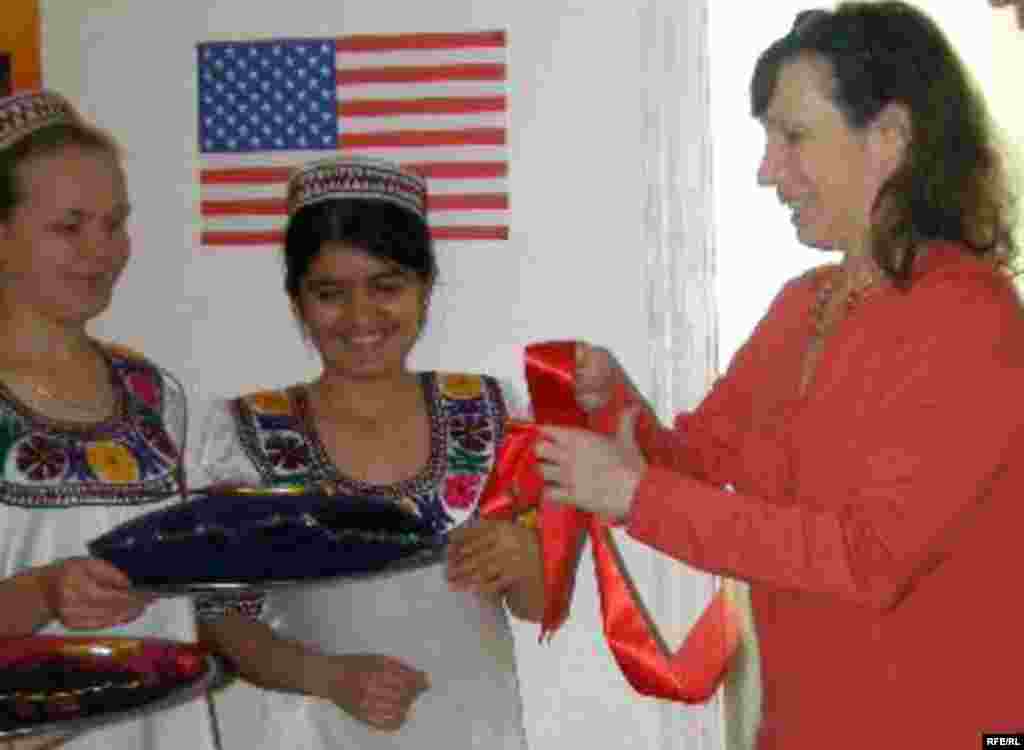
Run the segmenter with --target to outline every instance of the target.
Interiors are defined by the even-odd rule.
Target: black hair
[[[284,240],[285,290],[294,301],[298,298],[302,282],[326,242],[344,242],[366,252],[374,257],[394,264],[417,275],[428,286],[436,279],[438,270],[433,245],[426,222],[416,213],[388,201],[368,199],[329,199],[304,206],[295,213],[288,222]]]

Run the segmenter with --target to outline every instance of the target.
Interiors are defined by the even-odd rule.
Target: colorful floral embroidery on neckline
[[[119,408],[115,417],[93,425],[69,425],[49,420],[29,409],[7,391],[0,391],[0,497],[8,504],[30,507],[59,507],[102,504],[141,504],[160,501],[179,493],[181,488],[181,466],[180,453],[163,420],[166,384],[159,370],[145,359],[117,348],[107,348],[105,352],[111,367],[112,382],[118,394]]]
[[[503,434],[505,406],[496,382],[487,376],[457,373],[422,373],[421,379],[431,425],[431,453],[427,465],[413,478],[388,485],[373,485],[344,475],[333,465],[316,431],[304,386],[296,386],[284,391],[264,391],[236,398],[232,410],[241,444],[267,484],[330,482],[340,494],[387,497],[429,520],[440,531],[445,531],[474,515],[486,478],[492,467],[497,445]]]

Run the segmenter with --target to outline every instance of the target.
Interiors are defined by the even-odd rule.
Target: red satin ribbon
[[[533,447],[541,434],[534,423],[511,422],[499,451],[495,467],[481,501],[482,515],[492,518],[508,518],[531,508],[538,508],[545,577],[545,610],[542,622],[542,637],[549,636],[563,623],[568,613],[578,556],[584,536],[589,532],[600,596],[604,633],[610,648],[625,677],[636,690],[645,695],[688,703],[706,702],[717,689],[739,644],[739,615],[720,589],[688,634],[680,649],[671,655],[650,620],[623,565],[606,520],[567,505],[555,504],[542,500],[543,484]],[[616,432],[622,408],[602,425],[588,418],[575,402],[575,342],[547,342],[528,345],[526,352],[526,374],[536,423],[593,429],[610,435]]]

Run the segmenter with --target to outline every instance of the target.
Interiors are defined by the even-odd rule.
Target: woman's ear
[[[909,109],[903,103],[893,101],[886,105],[878,115],[872,125],[872,147],[886,179],[902,166],[912,139],[912,121]]]

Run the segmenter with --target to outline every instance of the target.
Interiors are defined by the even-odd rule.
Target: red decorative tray
[[[225,671],[222,661],[197,645],[150,638],[28,636],[0,639],[0,739],[44,734],[69,735],[180,704],[197,697],[224,677]]]

